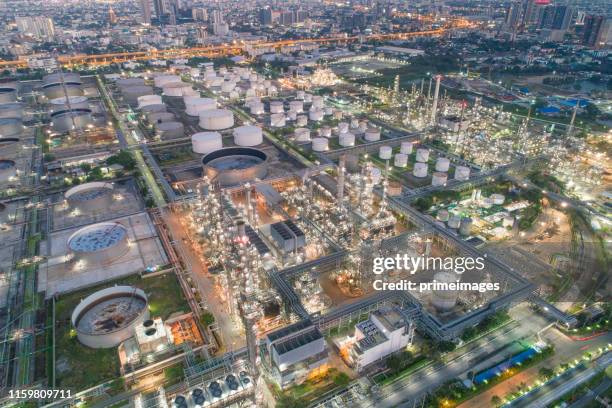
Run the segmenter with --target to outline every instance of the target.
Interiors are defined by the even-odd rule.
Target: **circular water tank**
[[[257,126],[251,125],[244,125],[238,127],[234,129],[233,133],[234,137],[234,143],[239,146],[244,146],[249,147],[258,145],[263,143],[263,133],[261,128]]]
[[[151,105],[160,105],[164,102],[162,102],[162,97],[158,95],[150,94],[148,95],[143,95],[136,98],[138,104],[138,108],[140,109],[146,106]]]
[[[442,186],[446,184],[447,182],[447,173],[441,172],[434,172],[432,176],[432,185],[435,186]]]
[[[192,135],[191,139],[192,143],[192,148],[193,152],[200,154],[207,154],[223,147],[222,142],[222,137],[220,133],[216,132],[201,132]]]
[[[273,114],[283,113],[284,111],[284,103],[281,101],[274,101],[270,102],[270,113]]]
[[[459,228],[461,220],[461,218],[460,216],[456,214],[455,214],[450,215],[450,216],[447,224],[449,228],[455,229]]]
[[[121,224],[117,222],[105,222],[87,226],[78,230],[69,237],[67,241],[68,250],[75,255],[75,258],[87,264],[97,265],[108,264],[114,262],[129,251],[128,230]]]
[[[113,184],[105,182],[89,182],[71,188],[64,193],[64,197],[71,209],[76,210],[83,214],[89,214],[104,211],[108,211],[114,199],[114,188]]]
[[[250,106],[250,110],[252,114],[256,115],[260,115],[265,113],[264,105],[262,102],[258,101],[253,101],[255,102],[251,102]]]
[[[349,128],[349,124],[345,122],[342,122],[338,123],[338,133],[340,134],[347,133]]]
[[[371,176],[373,184],[379,184],[382,178],[382,173],[380,169],[376,167],[373,167],[371,170]]]
[[[275,113],[270,116],[270,125],[273,127],[281,127],[285,126],[286,122],[286,118],[284,114],[285,113]]]
[[[174,114],[169,112],[152,112],[146,114],[147,120],[152,124],[166,122],[173,121],[176,119]],[[150,105],[153,106],[155,105]]]
[[[123,88],[121,92],[125,101],[128,103],[133,104],[137,103],[139,97],[149,95],[153,95],[153,88],[149,86],[130,86],[132,87]]]
[[[0,104],[15,102],[17,99],[17,89],[16,85],[8,84],[0,84]]]
[[[319,121],[323,120],[324,116],[324,114],[323,110],[312,110],[310,111],[309,112],[309,119],[313,121]]]
[[[404,154],[400,153],[394,155],[394,166],[399,167],[406,167],[407,165],[408,160],[408,156]]]
[[[331,127],[327,126],[324,126],[320,128],[319,131],[320,136],[324,137],[329,138],[332,136],[332,131]]]
[[[312,141],[312,150],[318,152],[326,151],[330,148],[328,143],[330,141],[326,138],[313,138]]]
[[[296,128],[294,134],[295,132],[295,140],[299,142],[306,142],[310,141],[310,130],[307,128]]]
[[[150,104],[142,107],[141,110],[142,114],[147,115],[155,113],[161,113],[166,112],[167,108],[165,104]]]
[[[503,205],[505,201],[505,197],[503,194],[495,193],[493,194],[491,194],[490,198],[491,200],[494,205]]]
[[[79,303],[72,313],[71,322],[77,333],[78,340],[84,345],[91,348],[114,348],[126,340],[134,336],[136,328],[149,318],[148,300],[144,291],[133,286],[113,286],[96,292],[88,296]]]
[[[163,94],[170,97],[181,97],[188,93],[192,89],[190,84],[182,82],[172,82],[164,85],[163,88]]]
[[[415,177],[422,178],[426,177],[428,172],[428,167],[427,163],[417,162],[414,166],[413,170],[413,174]]]
[[[60,72],[58,73],[51,74],[43,76],[43,88],[56,85],[68,84],[81,85],[82,83],[79,73],[66,73]]]
[[[355,135],[351,133],[344,133],[339,135],[339,144],[344,147],[348,147],[356,145],[355,144]]]
[[[470,168],[465,166],[456,166],[455,171],[454,177],[456,180],[460,180],[464,181],[469,179],[470,172]]]
[[[315,94],[312,98],[312,107],[319,109],[323,108],[324,104],[324,100],[322,96],[316,95]]]
[[[192,116],[199,116],[203,112],[208,110],[217,109],[217,104],[216,100],[211,98],[189,97],[189,99],[185,100],[186,110],[186,114]]]
[[[289,110],[295,112],[299,113],[303,112],[303,101],[297,100],[293,101],[290,101],[289,104]]]
[[[17,118],[0,118],[0,138],[4,138],[19,135],[23,131],[24,127],[21,119]]]
[[[413,142],[401,142],[400,151],[400,153],[404,154],[409,155],[412,153],[413,149]]]
[[[303,115],[298,115],[296,118],[296,125],[299,126],[306,126],[308,122],[308,120],[307,116]]]
[[[169,121],[155,124],[157,136],[158,134],[162,140],[167,140],[185,137],[184,126],[181,122]]]
[[[417,150],[416,157],[416,161],[425,163],[426,162],[429,160],[429,150],[424,148],[420,148],[418,149]]]
[[[16,177],[17,173],[16,168],[16,162],[12,160],[4,159],[0,159],[0,182],[6,182]]]
[[[206,130],[220,130],[229,128],[234,125],[234,119],[232,111],[223,109],[213,109],[207,111],[201,112],[199,116],[199,126]]]
[[[179,76],[175,75],[159,75],[154,78],[154,83],[156,88],[162,88],[168,84],[171,83],[181,82],[181,78]]]
[[[380,146],[379,149],[379,158],[384,160],[388,160],[391,159],[392,155],[392,148],[389,146]]]
[[[464,236],[470,236],[472,232],[473,222],[472,218],[467,217],[463,217],[461,220],[459,229],[459,233]]]
[[[22,118],[23,116],[24,105],[21,103],[8,103],[6,104],[0,104],[0,118]]]
[[[453,290],[434,290],[432,293],[432,305],[440,312],[449,312],[455,307],[458,296],[458,292]],[[444,272],[439,272],[434,275],[434,281],[448,284],[449,283],[453,283],[459,280],[459,275],[452,272],[442,271]]]
[[[366,141],[371,142],[377,141],[380,140],[381,133],[380,130],[374,128],[370,128],[365,131],[365,135],[364,137]]]
[[[447,172],[449,169],[450,164],[450,160],[447,158],[443,157],[439,157],[436,161],[435,168],[436,171],[443,172]]]
[[[89,109],[88,97],[83,96],[69,96],[68,98],[64,97],[56,98],[49,101],[51,108],[51,112],[54,113],[72,110],[85,109]]]

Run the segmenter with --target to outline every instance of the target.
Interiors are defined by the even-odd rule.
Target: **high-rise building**
[[[599,48],[603,47],[610,42],[611,20],[602,15],[589,15],[585,17],[583,36],[583,44],[584,44],[590,47]]]
[[[51,18],[36,16],[38,17],[16,17],[16,24],[19,32],[32,37],[38,40],[49,41],[53,41],[55,37],[55,30],[53,22]]]
[[[168,0],[153,0],[153,4],[155,13],[158,20],[161,20],[165,15],[170,14],[171,10],[171,8]]]
[[[152,17],[151,8],[151,0],[140,0],[141,9],[142,13],[142,19],[144,24],[151,24],[151,15]]]
[[[207,21],[208,19],[208,14],[207,9],[203,8],[193,8],[192,11],[192,18],[197,21]]]
[[[521,22],[523,9],[520,3],[516,2],[511,4],[507,10],[505,21],[505,28],[510,31],[515,31],[519,26]]]
[[[114,25],[118,22],[118,18],[112,7],[109,6],[109,21],[110,25]]]
[[[568,30],[574,11],[572,7],[564,5],[553,6],[549,5],[544,8],[541,13],[538,28],[542,29],[563,30]]]
[[[260,24],[264,26],[269,26],[273,24],[273,20],[272,15],[273,13],[271,8],[267,7],[266,8],[262,8],[259,12],[259,16]]]

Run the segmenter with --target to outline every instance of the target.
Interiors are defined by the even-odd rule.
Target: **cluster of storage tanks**
[[[445,223],[448,228],[458,230],[460,234],[464,236],[468,236],[471,234],[473,226],[473,219],[469,217],[462,216],[458,214],[452,213],[445,209],[440,209],[436,216],[437,220],[443,223]]]
[[[81,130],[93,124],[92,111],[87,98],[84,94],[82,87],[82,82],[79,74],[75,73],[59,73],[51,74],[44,77],[42,87],[44,95],[49,106],[48,110],[51,119],[53,130],[59,133],[64,133],[74,130]]]
[[[383,160],[389,160],[393,159],[393,165],[397,167],[407,167],[409,156],[414,153],[414,142],[402,142],[400,146],[400,150],[398,154],[393,155],[393,149],[389,146],[380,146],[379,151],[379,158]],[[428,176],[429,170],[428,162],[430,158],[430,153],[429,149],[420,147],[416,149],[415,158],[412,175],[416,178],[424,178]],[[448,178],[448,173],[450,166],[450,160],[445,157],[437,157],[435,164],[435,170],[432,175],[432,186],[441,186],[446,185]],[[456,166],[454,178],[461,181],[469,179],[470,168],[465,166]]]
[[[172,402],[172,407],[177,408],[202,407],[215,404],[223,399],[230,397],[235,394],[248,389],[253,386],[253,382],[246,371],[242,371],[238,374],[231,373],[201,386],[192,389],[184,395],[180,394],[173,397]]]
[[[0,85],[0,182],[4,183],[14,181],[18,175],[17,164],[14,160],[19,144],[20,137],[24,129],[23,120],[24,104],[17,102],[18,94],[18,87],[16,82],[7,82]]]

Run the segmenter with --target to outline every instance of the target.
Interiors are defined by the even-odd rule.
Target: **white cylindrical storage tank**
[[[329,149],[328,140],[327,138],[313,138],[312,141],[312,150],[318,152],[326,151]]]
[[[224,81],[221,86],[221,91],[225,93],[228,93],[235,89],[236,84],[234,82],[230,81]]]
[[[367,129],[368,131],[368,125],[367,121],[361,121],[358,128],[360,133],[362,133],[366,132]]]
[[[464,181],[469,179],[470,172],[470,168],[466,166],[456,166],[455,171],[454,177],[456,180],[460,180]]]
[[[71,210],[75,210],[83,214],[89,214],[97,212],[108,211],[112,204],[114,199],[114,188],[113,184],[105,182],[89,182],[71,188],[64,193],[64,197],[68,204]]]
[[[339,136],[339,144],[344,147],[348,147],[356,145],[355,144],[355,135],[351,133],[344,133]]]
[[[446,222],[449,220],[449,214],[448,210],[444,209],[440,209],[437,213],[436,217],[439,221]]]
[[[270,125],[273,127],[284,127],[286,124],[286,118],[284,114],[285,113],[275,113],[270,116]]]
[[[17,176],[17,171],[16,162],[12,160],[6,159],[0,159],[0,182],[7,182],[12,180]]]
[[[133,86],[127,87],[122,89],[121,92],[125,101],[130,104],[134,104],[138,102],[138,98],[144,96],[149,95],[153,95],[153,88],[149,86]]]
[[[273,114],[284,113],[284,103],[281,101],[273,101],[271,102],[270,103],[270,113]]]
[[[234,126],[234,121],[233,112],[229,110],[221,109],[212,109],[200,113],[199,118],[199,126],[206,130],[220,130],[229,128]]]
[[[268,88],[273,85],[271,80],[263,80],[263,83],[264,87]]]
[[[394,156],[394,166],[399,167],[406,167],[407,165],[408,160],[408,156],[404,154],[400,153],[399,153]]]
[[[408,155],[412,154],[413,148],[413,142],[401,142],[400,151],[400,153]]]
[[[76,331],[79,342],[90,348],[113,348],[135,335],[136,327],[142,324],[149,319],[148,301],[145,292],[135,287],[129,286],[114,286],[97,291],[81,301],[74,310],[71,317],[71,322]]]
[[[191,98],[185,101],[186,108],[185,113],[190,116],[199,116],[203,112],[208,110],[217,109],[217,103],[215,99],[209,98],[203,98],[197,97],[195,98]]]
[[[323,110],[316,110],[312,111],[313,110],[309,111],[309,119],[313,121],[319,121],[323,120],[324,116],[324,114]]]
[[[455,214],[451,214],[450,216],[447,224],[449,228],[455,229],[459,228],[460,224],[461,218],[459,215]]]
[[[308,120],[307,116],[303,115],[298,115],[296,118],[296,125],[302,127],[307,125],[308,121]]]
[[[426,163],[429,159],[429,150],[424,148],[421,148],[417,149],[416,157],[416,161]]]
[[[247,89],[245,93],[245,96],[248,100],[248,98],[256,98],[257,96],[257,94],[255,90],[250,88],[248,89]]]
[[[293,101],[290,101],[289,104],[289,110],[295,112],[299,113],[303,112],[303,101],[297,100]]]
[[[149,114],[166,112],[167,108],[165,104],[148,104],[150,105],[146,105],[141,108],[141,113],[148,117]]]
[[[162,140],[168,140],[172,139],[181,138],[185,136],[184,131],[184,125],[180,122],[176,122],[171,121],[165,122],[155,124],[157,136],[158,134]]]
[[[415,177],[422,178],[426,177],[428,172],[428,167],[427,163],[417,162],[414,166],[413,170],[413,174]]]
[[[51,105],[51,112],[53,113],[70,110],[89,109],[89,103],[87,97],[83,96],[69,96],[68,98],[64,97],[58,98],[53,99],[49,101]]]
[[[182,97],[190,91],[192,90],[191,85],[187,83],[181,82],[173,82],[163,85],[163,94],[170,97]]]
[[[310,130],[307,128],[296,128],[295,131],[295,137],[296,141],[301,142],[305,142],[310,141]]]
[[[53,114],[51,118],[54,130],[61,133],[65,133],[73,129],[83,129],[92,124],[91,110],[87,109],[80,109],[82,110],[65,111],[67,112]]]
[[[438,157],[440,158],[437,158],[435,167],[436,171],[441,172],[447,172],[449,169],[450,164],[450,160],[448,158],[442,157]]]
[[[312,107],[319,109],[323,108],[324,104],[324,100],[322,96],[316,95],[312,97]]]
[[[349,124],[345,122],[342,122],[338,123],[338,133],[340,134],[347,133],[349,128]]]
[[[461,220],[459,229],[459,233],[464,236],[470,236],[472,232],[473,222],[472,218],[467,217],[463,217]]]
[[[495,193],[493,194],[491,194],[490,197],[491,200],[494,205],[503,205],[505,201],[505,197],[503,194]]]
[[[192,148],[193,152],[200,154],[207,154],[214,151],[221,149],[223,147],[222,142],[222,137],[220,133],[216,132],[200,132],[192,135],[191,139],[192,143]]]
[[[0,104],[16,102],[17,98],[17,85],[13,83],[7,84],[0,84]]]
[[[332,134],[332,131],[331,127],[327,126],[324,126],[320,128],[319,131],[320,136],[328,138],[330,138]]]
[[[5,104],[0,104],[0,118],[23,118],[23,113],[24,105],[21,103],[9,103]]]
[[[155,87],[160,88],[162,88],[168,84],[171,83],[181,82],[181,78],[179,76],[175,75],[159,75],[154,78],[154,83]]]
[[[359,125],[359,120],[356,118],[352,118],[350,122],[350,125],[351,129],[358,129]]]
[[[379,184],[382,178],[382,174],[381,170],[377,167],[372,167],[371,171],[371,175],[373,184]]]
[[[271,86],[267,88],[267,95],[270,96],[276,96],[278,93],[278,88],[275,86]]]
[[[129,249],[128,235],[128,231],[121,223],[115,222],[104,222],[87,226],[78,230],[69,237],[67,242],[68,250],[74,255],[76,259],[86,264],[102,265],[114,262],[120,257],[127,253]]]
[[[391,159],[392,155],[392,148],[389,146],[380,146],[379,149],[379,157],[384,160],[387,160]]]
[[[507,215],[502,221],[502,226],[505,227],[514,227],[515,217],[511,215]]]
[[[455,305],[456,305],[459,292],[452,290],[434,290],[432,293],[432,305],[440,312],[449,312],[454,309]],[[454,283],[459,280],[460,276],[452,272],[441,271],[435,274],[433,279],[437,282],[449,284],[450,283]]]
[[[0,118],[0,139],[19,135],[24,129],[23,123],[22,123],[21,119],[17,118]]]
[[[313,99],[313,95],[308,93],[305,93],[304,96],[304,102],[309,103],[311,103]]]
[[[447,182],[447,173],[441,172],[434,172],[432,176],[432,185],[435,186],[442,186],[446,184]]]
[[[305,98],[305,92],[301,90],[298,90],[296,93],[296,99],[301,100],[303,101]]]
[[[150,95],[146,95],[140,96],[137,98],[138,108],[140,109],[144,107],[144,106],[153,105],[159,105],[163,103],[162,101],[162,97],[158,95],[154,95],[152,94]]]
[[[294,121],[296,120],[298,115],[297,114],[295,111],[289,111],[287,114],[288,121],[289,120]]]
[[[234,137],[234,143],[239,146],[249,147],[258,145],[263,143],[263,133],[261,128],[257,126],[251,125],[244,125],[238,127],[234,129],[233,133]]]
[[[365,135],[364,137],[366,141],[370,142],[379,141],[380,139],[381,134],[380,130],[374,128],[370,128],[365,131]]]
[[[250,103],[250,110],[252,114],[256,115],[260,115],[265,113],[265,109],[263,103],[259,101],[254,101]]]
[[[148,121],[152,124],[173,121],[176,119],[174,114],[169,112],[151,112],[153,113],[148,113],[146,116]],[[153,106],[155,105],[150,105]]]

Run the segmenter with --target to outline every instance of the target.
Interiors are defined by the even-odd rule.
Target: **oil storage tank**
[[[13,180],[17,176],[16,163],[15,161],[6,159],[0,159],[0,182],[4,183]]]
[[[92,124],[91,109],[74,109],[71,110],[55,113],[51,115],[52,124],[55,131],[61,133],[65,133],[75,129],[83,129]]]
[[[117,346],[134,335],[136,328],[149,318],[148,301],[145,291],[131,286],[114,286],[95,292],[81,301],[74,310],[71,317],[71,322],[76,331],[78,340],[84,345],[91,348],[109,348]]]
[[[117,222],[103,222],[98,224],[89,225],[78,230],[68,238],[68,250],[73,254],[75,259],[86,264],[90,263],[95,265],[110,264],[114,262],[129,251],[128,232],[126,228],[121,224]]]
[[[202,158],[202,162],[204,173],[209,179],[217,181],[223,186],[227,186],[240,184],[257,179],[262,179],[267,175],[268,167],[268,156],[263,151],[248,147],[230,147],[214,151],[206,155]]]
[[[9,103],[7,104],[0,104],[0,118],[23,118],[24,105],[21,103]]]
[[[15,102],[17,99],[17,85],[12,83],[7,83],[5,84],[0,84],[0,104]]]
[[[0,118],[0,138],[5,138],[20,135],[24,128],[22,121],[18,118]]]
[[[221,130],[229,128],[234,126],[234,119],[233,114],[230,110],[220,109],[213,109],[204,111],[199,114],[199,126],[206,130]]]
[[[233,132],[234,138],[234,143],[239,146],[243,146],[247,147],[259,145],[259,144],[263,143],[263,133],[261,128],[257,126],[249,125],[246,125],[235,128]]]
[[[192,135],[191,139],[192,143],[192,148],[193,152],[201,154],[207,154],[220,149],[223,147],[222,142],[222,135],[218,132],[200,132]]]
[[[173,121],[164,122],[155,124],[156,130],[157,135],[163,140],[169,140],[174,139],[181,138],[185,136],[184,129],[184,125],[180,122]]]
[[[121,89],[121,93],[123,97],[126,102],[133,105],[138,102],[138,98],[144,96],[149,95],[153,95],[153,88],[149,86],[132,86]]]
[[[217,103],[215,99],[209,98],[194,97],[184,98],[186,109],[186,114],[192,116],[199,116],[200,113],[208,110],[212,110],[217,108]]]
[[[82,83],[79,73],[56,73],[54,74],[46,75],[43,79],[43,83],[42,87],[44,95],[49,99],[53,99],[68,96],[83,96]]]
[[[145,80],[142,78],[136,77],[132,77],[130,78],[124,78],[116,80],[116,84],[120,89],[132,86],[141,86],[145,85]]]
[[[52,114],[73,110],[85,109],[88,110],[90,109],[89,105],[88,98],[84,96],[70,96],[68,97],[62,97],[53,99],[49,101],[50,106]]]
[[[146,106],[153,105],[158,105],[163,104],[161,96],[153,94],[149,94],[147,95],[143,95],[136,98],[138,104],[138,108],[141,109]]]
[[[103,211],[108,211],[114,199],[114,188],[113,184],[105,182],[89,182],[71,188],[65,192],[64,197],[69,206],[70,210],[75,210],[84,214]]]
[[[171,97],[182,97],[186,95],[190,95],[192,89],[190,83],[178,82],[173,82],[163,85],[163,95]]]
[[[318,152],[327,151],[329,148],[329,139],[322,137],[318,138],[313,138],[312,141],[312,150]]]
[[[432,291],[432,305],[440,312],[449,312],[453,310],[457,302],[458,295],[458,291],[454,290],[443,290],[442,289]],[[452,272],[441,271],[435,274],[433,279],[437,282],[444,284],[454,283],[460,280],[458,275]]]
[[[147,120],[152,124],[173,121],[176,119],[174,114],[169,112],[150,112],[146,114]]]
[[[163,104],[150,104],[146,105],[141,108],[141,113],[148,117],[148,115],[156,113],[164,113],[168,110],[166,105],[162,103]]]
[[[158,88],[162,88],[166,85],[170,83],[177,82],[181,82],[181,78],[179,76],[175,75],[159,75],[154,77],[154,86]]]

